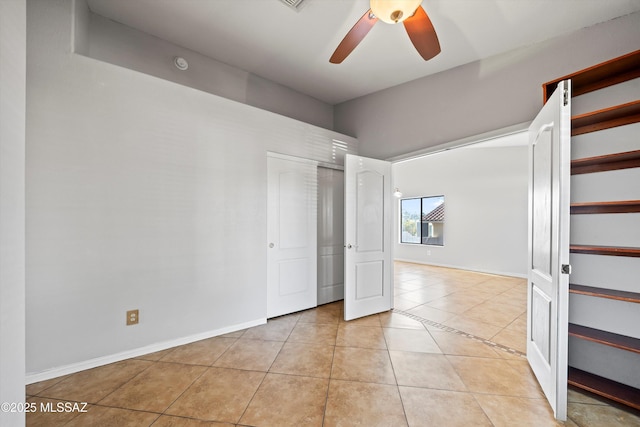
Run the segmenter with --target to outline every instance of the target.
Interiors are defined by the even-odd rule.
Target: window
[[[406,199],[401,200],[401,243],[414,243],[418,244],[443,246],[444,216],[444,196],[427,197]]]
[[[401,213],[402,211],[401,219],[402,224],[401,241],[403,243],[421,243],[420,223],[421,199],[405,199],[401,201]]]

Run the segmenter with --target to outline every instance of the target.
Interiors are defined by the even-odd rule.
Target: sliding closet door
[[[318,304],[324,304],[343,299],[344,295],[344,171],[319,166],[318,171]]]
[[[268,153],[267,214],[267,314],[269,318],[317,306],[317,162],[283,155]]]

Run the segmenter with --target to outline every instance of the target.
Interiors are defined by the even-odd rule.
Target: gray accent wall
[[[84,55],[184,85],[328,129],[333,129],[333,106],[287,87],[193,51],[108,19],[89,11],[84,0],[76,0],[78,10],[76,15],[75,52]],[[173,63],[174,56],[184,57],[189,63],[189,68],[185,71],[178,70]],[[89,21],[77,18],[84,14],[88,15]]]
[[[0,403],[22,403],[25,398],[25,209],[25,102],[26,78],[26,0],[1,0],[0,5]],[[0,426],[20,426],[25,424],[24,411],[7,412],[3,410],[0,414]]]
[[[542,83],[638,49],[640,37],[640,13],[634,13],[541,43],[495,56],[485,60],[475,62],[336,105],[334,109],[334,130],[359,138],[361,155],[384,159],[532,120],[542,106]],[[447,45],[443,42],[441,55],[446,55]]]

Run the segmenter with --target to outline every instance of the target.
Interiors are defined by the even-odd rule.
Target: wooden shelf
[[[640,293],[631,292],[608,289],[574,284],[569,284],[569,292],[571,293],[596,297],[623,301],[636,303],[640,303]]]
[[[543,102],[547,101],[557,86],[559,82],[570,78],[572,81],[572,96],[578,96],[593,91],[640,77],[640,50],[639,50],[585,69],[562,77],[543,84]]]
[[[588,327],[580,325],[569,323],[568,328],[569,335],[575,337],[594,342],[616,348],[627,351],[638,353],[640,354],[640,339],[630,337]]]
[[[581,370],[569,366],[568,373],[568,383],[574,386],[625,405],[640,410],[640,390]]]
[[[590,202],[584,203],[572,203],[570,206],[570,213],[575,215],[580,214],[599,214],[622,213],[636,213],[640,212],[640,200],[629,200],[627,201]]]
[[[571,96],[575,97],[640,77],[640,49],[633,52],[553,80],[542,85],[544,103],[549,99],[559,83],[564,80],[571,79]],[[640,122],[640,100],[575,116],[571,120],[571,136],[575,136]],[[569,384],[636,409],[640,411],[640,390],[569,366],[568,375]],[[571,174],[575,175],[640,167],[640,150],[626,152],[573,160],[571,164]],[[570,336],[640,354],[640,339],[633,338],[596,329],[570,323],[568,327]],[[612,214],[640,212],[640,200],[577,203],[571,204],[571,214]],[[636,303],[640,303],[640,293],[614,290],[574,284],[569,284],[569,291],[573,294]],[[570,245],[570,253],[612,256],[640,257],[640,248],[585,245]],[[609,361],[602,359],[601,363],[604,367]],[[627,369],[636,369],[631,364]],[[625,185],[624,181],[617,185]],[[608,143],[603,139],[602,144]]]
[[[575,136],[583,134],[611,128],[625,125],[640,122],[640,100],[587,113],[572,117],[571,122],[571,136]]]
[[[640,167],[640,150],[636,150],[634,151],[624,152],[586,158],[573,160],[571,162],[571,175],[599,172]]]
[[[570,245],[570,253],[584,254],[601,255],[615,256],[636,257],[640,257],[640,248],[624,247],[591,246],[583,245]]]

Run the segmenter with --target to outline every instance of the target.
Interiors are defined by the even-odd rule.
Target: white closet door
[[[392,280],[393,276],[391,230],[392,217],[391,206],[391,163],[347,154],[345,158],[345,297],[344,301],[345,321],[389,310],[392,305]]]
[[[527,358],[554,412],[556,419],[566,420],[567,392],[568,303],[569,223],[570,147],[570,100],[569,81],[561,83],[530,126],[529,159],[529,224]]]
[[[273,317],[315,307],[317,303],[317,162],[269,153],[268,157],[267,232],[267,317]]]

